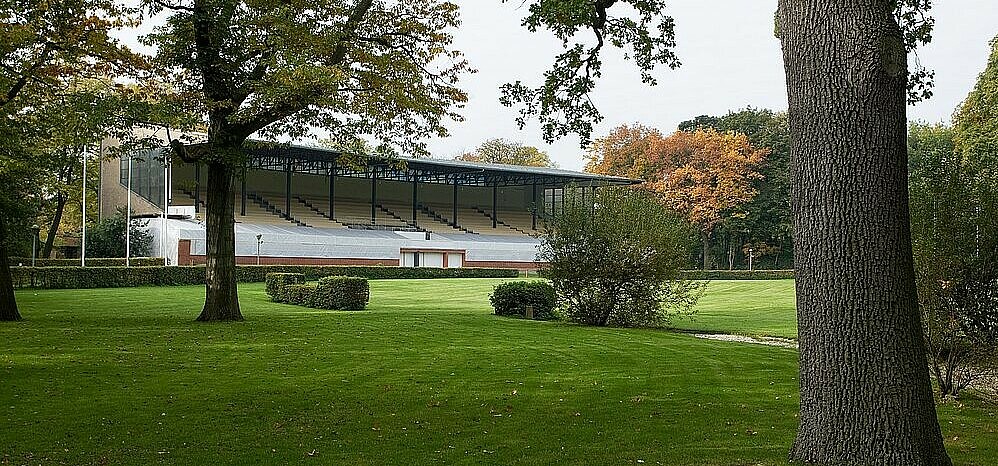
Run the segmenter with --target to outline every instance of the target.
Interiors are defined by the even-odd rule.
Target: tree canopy
[[[480,146],[473,151],[457,156],[456,160],[512,165],[540,167],[555,167],[548,154],[533,146],[527,146],[519,142],[497,138],[484,141]]]

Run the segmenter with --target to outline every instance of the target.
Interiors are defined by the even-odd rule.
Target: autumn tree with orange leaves
[[[637,178],[647,181],[641,186],[656,193],[664,204],[685,216],[689,222],[698,228],[702,239],[703,268],[708,269],[711,265],[709,250],[711,238],[715,229],[726,220],[745,216],[745,212],[739,209],[757,194],[752,182],[762,177],[758,170],[765,161],[770,149],[755,149],[744,134],[706,129],[699,129],[692,132],[678,131],[665,138],[658,130],[639,125],[619,127],[603,138],[594,141],[589,152],[590,161],[585,169],[593,173]]]

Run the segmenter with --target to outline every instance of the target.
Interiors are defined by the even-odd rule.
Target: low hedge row
[[[11,267],[14,288],[36,288],[57,289],[80,288],[112,288],[119,287],[197,285],[204,284],[205,270],[203,266],[159,266],[149,267]],[[519,272],[512,269],[459,268],[440,269],[375,266],[295,266],[276,265],[272,266],[237,266],[236,277],[238,282],[265,282],[267,273],[302,273],[309,281],[328,276],[351,276],[372,279],[425,279],[448,278],[516,278]]]
[[[299,284],[287,284],[282,287],[279,295],[280,301],[274,296],[274,300],[278,302],[308,307],[316,307],[316,293],[317,285],[313,283],[301,283]]]
[[[533,306],[533,320],[550,320],[558,318],[554,311],[556,304],[556,296],[554,288],[547,281],[518,281],[499,284],[495,287],[490,299],[496,315],[526,317],[526,306]]]
[[[35,267],[71,267],[80,265],[80,259],[66,259],[40,258],[35,260]],[[102,267],[125,266],[125,258],[86,258],[86,265],[89,267]],[[163,266],[163,258],[149,257],[134,257],[130,259],[130,266]],[[30,266],[32,262],[31,258],[15,257],[10,259],[9,263],[13,266]]]
[[[266,276],[266,291],[273,301],[321,309],[357,311],[365,309],[370,297],[370,291],[368,279],[359,277],[335,276],[322,277],[316,284],[305,283],[305,275],[298,273],[271,273]]]
[[[354,311],[363,310],[366,306],[370,297],[369,284],[367,278],[340,276],[328,276],[320,279],[314,290],[311,307],[326,309]]]
[[[794,270],[757,270],[753,271],[741,270],[689,270],[681,272],[680,278],[690,280],[773,280],[794,279]]]

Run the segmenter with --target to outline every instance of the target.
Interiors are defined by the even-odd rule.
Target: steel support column
[[[371,167],[371,223],[376,225],[376,209],[377,187],[377,167]]]
[[[454,227],[459,227],[458,218],[458,193],[459,183],[456,177],[454,180],[453,194],[452,207],[452,223]]]
[[[286,187],[285,210],[285,216],[289,221],[291,218],[291,202],[292,180],[292,166],[290,160],[286,165]]]
[[[532,214],[532,230],[536,230],[537,226],[537,186],[536,182],[532,184],[531,212]]]
[[[336,220],[336,203],[334,200],[336,197],[336,162],[331,162],[329,169],[329,220]]]
[[[413,227],[417,226],[417,214],[418,192],[418,178],[413,174],[412,181],[412,217]]]
[[[493,182],[493,189],[492,212],[492,228],[495,229],[497,228],[497,211],[498,189],[498,184],[495,182]]]

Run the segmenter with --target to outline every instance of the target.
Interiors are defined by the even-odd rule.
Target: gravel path
[[[725,334],[693,334],[697,338],[713,340],[757,344],[797,349],[798,345],[796,341],[790,339],[771,337],[767,337],[757,338],[739,335]]]

